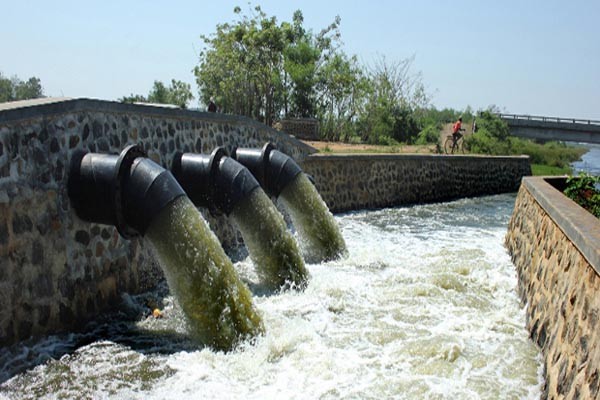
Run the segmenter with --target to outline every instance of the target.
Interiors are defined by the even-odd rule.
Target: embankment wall
[[[316,187],[332,212],[340,212],[359,209],[380,208],[400,205],[438,202],[461,198],[517,191],[522,177],[531,174],[528,157],[493,157],[471,156],[417,155],[406,154],[402,155],[328,155],[314,154],[304,159],[301,163],[303,170],[314,178]]]
[[[533,339],[542,350],[546,380],[542,398],[561,399],[596,399],[600,397],[600,332],[599,328],[600,302],[600,221],[568,198],[542,178],[530,177],[524,179],[519,191],[505,242],[518,272],[518,289],[527,311],[527,326]]]

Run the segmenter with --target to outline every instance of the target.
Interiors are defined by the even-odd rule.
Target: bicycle
[[[464,135],[460,134],[457,135],[451,134],[447,136],[444,145],[444,150],[446,154],[452,154],[459,153],[464,154],[465,149],[464,148]],[[464,129],[460,129],[460,131],[464,131]]]

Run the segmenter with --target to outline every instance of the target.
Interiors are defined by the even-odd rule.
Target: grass
[[[532,175],[537,176],[551,176],[568,175],[572,173],[572,169],[568,166],[564,167],[560,167],[552,166],[541,164],[531,164]]]

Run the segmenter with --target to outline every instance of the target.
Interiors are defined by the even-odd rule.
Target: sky
[[[305,27],[316,32],[327,26],[339,15],[341,19],[340,30],[344,53],[357,56],[361,63],[371,66],[380,56],[392,61],[414,57],[412,73],[419,73],[435,107],[462,109],[469,106],[478,111],[493,105],[508,113],[600,120],[600,0],[545,1],[531,0],[512,1],[422,0],[418,1],[290,0],[239,1],[221,0],[209,1],[107,0],[102,1],[34,0],[0,0],[0,72],[5,76],[16,76],[23,80],[33,76],[40,78],[46,96],[82,97],[112,100],[131,94],[147,95],[156,79],[169,84],[172,78],[190,83],[196,98],[189,106],[198,107],[197,85],[192,71],[204,46],[201,36],[213,34],[217,24],[237,20],[233,10],[238,5],[247,13],[257,5],[280,22],[291,21],[294,10],[303,11]]]

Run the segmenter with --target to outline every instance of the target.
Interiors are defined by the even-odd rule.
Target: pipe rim
[[[146,157],[146,153],[141,146],[137,144],[126,146],[120,154],[115,167],[115,175],[113,180],[114,184],[112,197],[114,201],[115,208],[116,222],[115,226],[119,232],[124,238],[128,239],[134,237],[139,236],[141,234],[127,224],[125,216],[125,207],[123,195],[123,186],[127,175],[136,159],[142,157]]]

